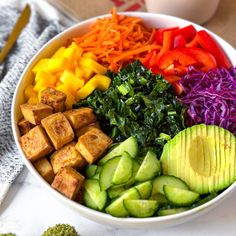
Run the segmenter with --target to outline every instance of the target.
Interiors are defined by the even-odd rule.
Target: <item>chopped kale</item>
[[[161,133],[167,134],[172,137],[177,134],[180,130],[184,129],[184,118],[183,114],[184,108],[177,100],[172,86],[160,75],[155,75],[149,70],[144,67],[138,60],[123,69],[117,74],[108,71],[107,75],[112,79],[112,83],[109,89],[104,92],[97,90],[94,91],[87,99],[73,105],[74,109],[85,106],[93,108],[103,129],[115,142],[119,142],[131,136],[136,137],[140,146],[145,147],[155,148],[156,152],[160,155],[166,140]]]

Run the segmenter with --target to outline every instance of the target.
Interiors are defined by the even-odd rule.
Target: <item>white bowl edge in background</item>
[[[176,225],[185,222],[206,212],[218,205],[223,200],[231,194],[236,188],[236,183],[233,184],[217,197],[203,205],[176,215],[161,217],[153,217],[141,219],[142,218],[116,218],[104,213],[99,212],[86,207],[67,198],[55,190],[40,176],[31,163],[26,157],[23,152],[18,141],[19,133],[17,123],[20,117],[20,110],[19,105],[24,102],[23,91],[27,84],[34,79],[31,71],[32,67],[36,64],[39,59],[50,56],[55,52],[57,48],[65,44],[67,40],[82,34],[86,32],[91,24],[98,18],[104,17],[110,15],[104,15],[89,19],[69,28],[52,39],[32,58],[22,74],[15,91],[12,103],[12,110],[11,114],[13,134],[18,149],[23,159],[25,164],[32,174],[38,179],[40,183],[58,199],[69,206],[75,209],[81,215],[89,219],[99,223],[112,225],[116,227],[125,228],[147,229],[154,228],[161,228]],[[133,12],[126,12],[121,14],[136,16],[143,18],[145,24],[151,27],[160,27],[158,28],[178,26],[182,27],[191,24],[195,26],[197,30],[205,29],[205,28],[191,22],[175,17],[153,13]],[[211,32],[210,32],[226,52],[234,65],[236,64],[236,56],[235,49],[221,38]]]

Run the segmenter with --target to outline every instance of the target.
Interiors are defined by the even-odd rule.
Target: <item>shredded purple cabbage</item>
[[[232,68],[228,70],[224,68],[220,68],[204,72],[199,71],[193,67],[189,67],[187,74],[180,80],[180,84],[183,88],[183,92],[179,98],[180,102],[187,106],[186,117],[186,125],[189,126],[202,123],[209,125],[211,124],[220,126],[230,131],[236,136],[236,67],[232,67]]]

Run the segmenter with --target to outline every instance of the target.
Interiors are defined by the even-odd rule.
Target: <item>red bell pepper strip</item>
[[[181,76],[187,73],[187,66],[183,66],[178,64],[179,63],[175,63],[171,65],[170,66],[163,70],[164,74],[169,75],[176,75]],[[176,65],[177,64],[179,65]]]
[[[174,27],[170,28],[161,28],[156,31],[155,36],[155,40],[157,44],[162,45],[163,43],[164,36],[164,32],[169,31],[173,31],[179,29],[179,27]]]
[[[186,42],[190,42],[195,36],[197,32],[193,25],[188,25],[188,26],[175,30],[175,35],[181,35],[185,38]]]
[[[182,78],[176,75],[164,75],[164,77],[168,82],[172,84],[173,83],[177,82]]]
[[[193,40],[186,44],[186,46],[187,48],[192,47],[199,47],[198,34],[197,33],[193,39],[191,39]]]
[[[199,67],[201,67],[201,71],[205,71],[206,72],[211,69],[215,69],[217,67],[217,63],[216,60],[212,54],[200,48],[186,48],[182,50],[189,54],[193,55],[194,57],[198,62],[200,64]]]
[[[174,50],[176,48],[184,48],[186,44],[186,41],[184,36],[180,34],[178,36],[177,34],[174,38],[173,46]]]
[[[205,30],[202,30],[197,33],[198,37],[198,41],[202,48],[203,48],[211,53],[215,58],[218,64],[218,66],[224,67],[228,69],[229,68],[233,65],[232,64],[229,59],[226,55],[223,50],[218,44]]]
[[[162,55],[167,52],[171,50],[173,46],[173,35],[174,37],[173,31],[166,31],[164,32],[163,45],[158,54],[156,59],[156,63],[159,64],[159,60]]]
[[[159,67],[163,70],[167,68],[173,64],[173,66],[176,61],[181,65],[184,66],[187,66],[192,65],[197,63],[197,61],[192,55],[182,51],[184,50],[182,49],[176,49],[168,51],[166,53],[162,55],[159,61]]]

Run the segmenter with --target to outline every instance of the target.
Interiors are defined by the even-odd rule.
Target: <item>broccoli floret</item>
[[[41,235],[44,236],[79,236],[79,235],[76,231],[74,227],[67,224],[58,224],[52,227],[50,227]]]
[[[0,233],[0,236],[17,236],[13,233]]]

